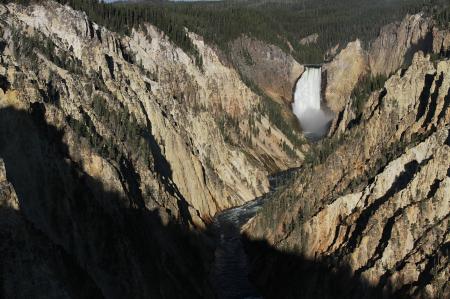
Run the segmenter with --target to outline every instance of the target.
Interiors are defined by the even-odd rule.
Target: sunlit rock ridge
[[[401,24],[387,27],[373,44],[370,53],[384,53],[381,44],[392,46],[392,56],[385,60],[390,69],[397,68],[382,86],[371,93],[360,109],[360,114],[355,114],[350,97],[343,105],[337,119],[341,129],[330,132],[331,137],[318,144],[308,159],[309,163],[303,167],[293,179],[277,191],[259,213],[245,227],[253,270],[253,280],[266,298],[447,298],[450,294],[448,283],[449,270],[450,164],[450,67],[449,44],[443,42],[450,32],[434,26],[432,21],[417,15],[407,17]],[[360,68],[364,59],[351,58],[346,50],[365,55],[357,43],[348,45],[327,68],[329,77],[331,68],[338,75],[335,66],[345,62],[357,72],[368,72],[371,68]],[[395,44],[396,38],[409,41]],[[342,75],[352,80],[353,74]],[[383,64],[381,58],[373,61]],[[383,69],[378,66],[372,72]],[[418,36],[429,36],[425,40]],[[409,46],[416,50],[412,54]]]

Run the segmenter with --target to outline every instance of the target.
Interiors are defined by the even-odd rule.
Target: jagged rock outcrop
[[[247,224],[245,231],[250,240],[249,251],[253,259],[254,279],[268,298],[282,297],[287,298],[362,298],[404,298],[445,298],[449,296],[448,279],[449,213],[450,159],[450,62],[442,59],[435,67],[430,58],[418,53],[406,71],[399,71],[386,82],[384,89],[371,95],[365,106],[362,118],[341,137],[326,143],[331,154],[313,162],[312,167],[301,170],[295,179],[275,193],[272,199],[257,216]],[[268,244],[253,245],[254,240],[267,240]],[[293,288],[286,287],[295,281],[299,283]]]
[[[433,53],[438,53],[442,55],[442,56],[446,56],[449,57],[450,55],[450,32],[447,30],[439,30],[438,28],[434,28],[433,31]]]
[[[341,51],[331,62],[324,65],[323,70],[326,74],[325,95],[326,103],[329,108],[336,113],[342,111],[349,99],[354,87],[358,82],[362,76],[366,74],[368,70],[368,61],[366,53],[363,49],[360,41],[357,40],[348,44],[346,48]]]
[[[330,136],[344,132],[351,121],[358,116],[354,112],[355,108],[352,104],[351,94],[362,79],[370,77],[383,77],[388,76],[402,68],[409,66],[415,53],[419,51],[426,53],[432,53],[437,57],[447,57],[450,46],[450,41],[447,30],[438,29],[432,19],[422,13],[413,15],[408,15],[401,22],[389,24],[382,28],[378,37],[363,50],[358,41],[350,43],[330,62],[324,65],[327,81],[325,92],[325,101],[327,105],[335,114],[330,130]]]
[[[372,74],[376,75],[381,74],[388,75],[398,70],[404,64],[408,65],[411,61],[414,53],[420,50],[426,52],[431,52],[433,44],[432,22],[421,14],[408,16],[401,22],[388,25],[382,28],[379,37],[370,45],[369,56],[369,63]]]
[[[325,94],[324,95],[328,107],[337,114],[342,111],[349,101],[351,93],[361,78],[366,75],[372,76],[383,75],[387,76],[398,70],[403,65],[407,66],[411,62],[413,54],[420,50],[431,53],[433,49],[438,47],[439,41],[433,48],[433,25],[432,21],[421,14],[415,14],[417,15],[407,16],[400,22],[387,25],[382,28],[378,37],[364,49],[359,40],[351,42],[334,57],[333,60],[325,64],[323,68],[326,76]]]

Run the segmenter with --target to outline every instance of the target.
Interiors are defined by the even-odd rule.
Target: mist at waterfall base
[[[332,116],[321,108],[321,91],[322,79],[321,68],[313,67],[308,67],[297,82],[294,95],[293,112],[299,120],[304,133],[307,138],[315,140],[322,138],[327,133]]]

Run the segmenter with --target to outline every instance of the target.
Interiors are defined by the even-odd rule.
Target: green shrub
[[[342,145],[347,137],[344,135],[336,135],[331,138],[326,138],[313,145],[306,154],[304,161],[306,165],[314,166],[322,163],[341,145]]]
[[[389,76],[382,75],[373,76],[369,75],[362,78],[354,88],[351,95],[352,102],[352,106],[356,114],[357,115],[361,114],[363,110],[364,105],[373,91],[379,90],[383,87]]]

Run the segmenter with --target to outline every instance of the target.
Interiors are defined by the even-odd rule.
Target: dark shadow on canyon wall
[[[0,298],[198,298],[213,297],[207,281],[207,270],[212,259],[210,246],[204,236],[199,233],[190,232],[183,226],[173,221],[163,223],[158,212],[149,210],[141,203],[130,203],[131,199],[105,189],[102,183],[83,172],[82,167],[72,160],[68,148],[63,140],[64,132],[45,122],[45,106],[35,102],[28,110],[18,110],[11,108],[0,109],[0,157],[4,162],[8,180],[14,188],[18,198],[20,209],[16,210],[4,205],[8,188],[3,182],[0,188]],[[131,175],[126,181],[137,179]]]
[[[277,298],[294,299],[300,298],[343,299],[371,298],[375,299],[382,298],[408,298],[399,294],[393,294],[389,288],[389,286],[384,290],[372,285],[363,279],[352,276],[351,267],[341,266],[336,266],[337,262],[331,259],[324,261],[314,260],[310,260],[291,253],[286,253],[276,250],[265,241],[252,241],[245,238],[245,246],[246,250],[249,255],[249,262],[251,266],[250,279],[258,289],[265,299]]]
[[[418,281],[410,284],[406,284],[398,290],[394,290],[389,280],[392,274],[388,269],[380,278],[379,283],[375,285],[361,277],[361,273],[374,266],[375,262],[380,258],[391,237],[391,233],[395,218],[402,213],[404,209],[399,209],[391,218],[387,219],[381,238],[373,256],[364,265],[354,272],[342,259],[346,251],[353,251],[363,235],[365,229],[369,224],[371,214],[396,194],[405,189],[420,169],[428,163],[429,159],[425,159],[419,163],[415,160],[406,164],[403,171],[398,175],[384,195],[377,199],[366,208],[354,222],[354,227],[344,248],[335,252],[331,255],[326,257],[310,259],[297,255],[293,252],[280,252],[263,240],[254,241],[244,236],[244,242],[249,258],[251,279],[266,299],[273,298],[321,298],[332,299],[347,298],[351,299],[366,298],[410,298],[410,293],[418,292],[432,280],[433,274],[432,269],[434,265],[435,259],[431,258],[429,268],[420,275]],[[397,270],[405,265],[399,264]],[[441,251],[445,252],[446,244]],[[434,190],[439,188],[435,185]]]
[[[420,39],[417,43],[411,45],[406,52],[404,57],[403,66],[408,66],[408,67],[412,64],[413,58],[416,53],[420,51],[424,52],[424,54],[428,54],[433,52],[433,35],[432,31],[428,31],[425,36]]]

